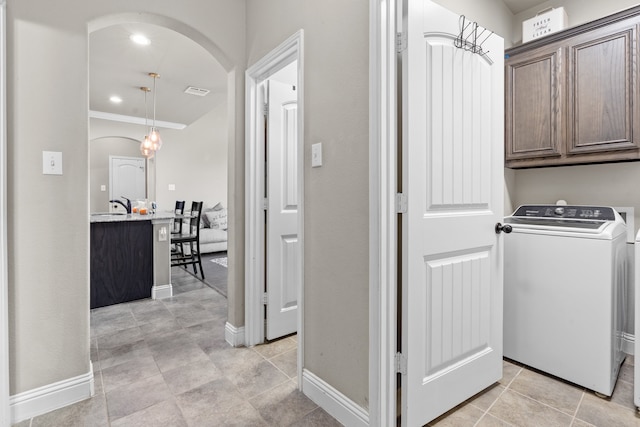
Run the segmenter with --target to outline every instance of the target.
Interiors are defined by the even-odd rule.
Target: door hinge
[[[265,291],[265,293],[263,293],[263,304],[266,305],[268,304],[268,295]]]
[[[396,373],[399,373],[403,375],[406,375],[407,371],[407,361],[405,357],[399,352],[398,351],[395,355],[395,367]]]
[[[407,37],[406,33],[400,32],[396,34],[396,49],[397,53],[400,53],[407,49],[407,43],[408,45]]]
[[[263,114],[266,116],[268,116],[269,112],[269,107],[268,103],[264,103],[263,106]]]
[[[403,193],[397,193],[396,196],[396,213],[406,213],[407,211],[407,196]]]
[[[268,199],[266,198],[265,197],[262,201],[262,209],[266,211],[267,209],[268,211]]]

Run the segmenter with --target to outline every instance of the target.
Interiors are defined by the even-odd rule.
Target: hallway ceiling
[[[506,6],[510,9],[513,14],[517,14],[521,12],[529,9],[533,7],[538,6],[546,2],[547,1],[533,0],[503,0]]]
[[[147,74],[154,71],[160,75],[156,83],[156,120],[189,125],[222,103],[226,101],[227,74],[217,61],[201,46],[177,32],[156,25],[131,23],[108,27],[91,33],[89,41],[89,84],[90,110],[100,112],[135,117],[144,121],[145,115],[144,91],[140,90],[141,85],[153,88],[153,78]],[[90,124],[90,139],[103,136],[127,136],[141,139],[145,131],[144,125],[92,118]],[[152,41],[148,46],[136,45],[128,38],[135,33],[142,33]],[[185,89],[190,86],[207,89],[211,92],[203,97],[186,94]],[[147,94],[149,125],[153,116],[153,91]],[[123,99],[121,104],[113,104],[108,100],[113,94]]]

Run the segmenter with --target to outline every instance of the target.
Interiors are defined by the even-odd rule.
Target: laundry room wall
[[[554,203],[561,198],[571,204],[590,204],[620,207],[634,207],[634,235],[640,225],[640,192],[637,187],[640,182],[640,162],[630,162],[530,169],[513,171],[514,177],[511,194],[514,207],[526,203]],[[522,21],[535,15],[537,11],[550,7],[564,6],[569,20],[569,26],[579,25],[640,4],[638,1],[624,0],[613,0],[604,2],[599,0],[552,0],[514,16],[514,39],[521,40]],[[634,296],[633,275],[631,275],[631,284],[628,288],[628,313],[625,332],[631,335],[635,335],[634,318]]]

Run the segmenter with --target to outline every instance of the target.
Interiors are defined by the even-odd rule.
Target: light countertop
[[[142,215],[137,213],[133,214],[124,214],[103,212],[105,213],[94,213],[90,214],[90,223],[116,222],[135,221],[146,221],[163,220],[167,221],[175,218],[175,214],[172,212],[157,212],[153,214]]]

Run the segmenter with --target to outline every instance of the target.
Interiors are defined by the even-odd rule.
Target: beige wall
[[[228,160],[227,121],[226,104],[222,104],[183,130],[162,129],[163,141],[162,149],[155,155],[156,165],[157,200],[159,210],[173,210],[176,200],[185,200],[188,206],[194,201],[204,201],[206,206],[212,206],[221,201],[227,208],[227,184]],[[168,184],[175,184],[175,191],[168,191]]]
[[[129,19],[147,19],[186,34],[209,50],[224,57],[219,61],[235,76],[238,86],[229,90],[241,93],[243,83],[241,74],[245,67],[244,33],[245,3],[237,0],[194,0],[182,2],[151,2],[140,0],[89,2],[82,0],[65,0],[58,2],[45,2],[34,0],[9,0],[7,4],[8,180],[8,211],[10,382],[10,394],[15,394],[87,373],[89,369],[89,260],[88,255],[89,221],[88,84],[88,44],[87,29],[90,22],[106,16],[118,23],[117,16],[130,11]],[[41,175],[42,150],[63,152],[63,176]],[[243,145],[242,129],[236,121],[228,136],[231,140],[230,153]],[[230,174],[244,174],[241,156],[235,156],[239,170],[233,162]],[[238,200],[243,200],[242,180],[233,180],[239,187],[232,188]],[[233,106],[234,114],[242,113],[243,101],[241,97]]]
[[[89,372],[88,275],[88,203],[87,86],[77,84],[86,80],[86,66],[68,67],[67,64],[86,63],[87,38],[62,29],[46,27],[39,22],[15,19],[27,2],[8,2],[7,64],[8,114],[8,222],[10,390],[12,394]],[[63,152],[63,176],[42,175],[42,150]]]
[[[512,25],[513,15],[511,12],[501,0],[434,0],[434,2],[439,4],[454,12],[463,15],[472,20],[476,21],[480,25],[496,33],[505,39],[505,47],[510,45],[509,39],[512,32]]]
[[[305,269],[304,366],[361,406],[368,407],[368,50],[368,1],[315,0],[247,0],[247,49],[248,65],[253,64],[299,29],[304,29],[304,113],[305,139],[304,143],[305,217],[304,265]],[[310,168],[310,145],[323,142],[323,167]]]

